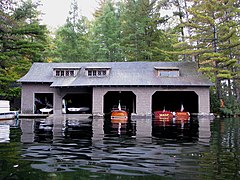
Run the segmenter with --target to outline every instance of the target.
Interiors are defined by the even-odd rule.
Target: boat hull
[[[111,112],[111,122],[117,122],[115,123],[122,122],[122,123],[128,120],[128,113],[126,111],[122,110],[115,110]]]
[[[167,120],[165,121],[169,120],[172,120],[173,119],[173,115],[172,112],[168,111],[155,111],[154,114],[154,118],[157,120]]]
[[[16,118],[17,116],[17,112],[6,112],[4,113],[0,113],[0,120],[11,120]]]
[[[181,112],[176,112],[175,114],[176,120],[189,120],[190,116],[190,113],[188,112],[183,112],[185,111]]]

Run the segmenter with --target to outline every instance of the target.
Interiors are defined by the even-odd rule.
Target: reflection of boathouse
[[[209,114],[210,110],[209,97],[209,88],[211,85],[210,81],[201,74],[197,72],[196,64],[192,62],[101,62],[96,63],[34,63],[28,73],[18,81],[22,83],[21,114],[29,114],[40,113],[43,111],[47,112],[47,109],[52,109],[51,113],[57,114],[68,113],[102,115],[110,112],[111,108],[121,100],[121,104],[127,107],[129,113],[141,116],[151,115],[154,111],[163,109],[175,111],[180,109],[181,104],[184,104],[184,108],[191,113],[200,113]]]

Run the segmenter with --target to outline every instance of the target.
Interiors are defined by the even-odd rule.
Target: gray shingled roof
[[[209,80],[200,73],[197,72],[196,63],[190,62],[93,62],[89,63],[34,63],[27,74],[17,81],[23,83],[32,83],[30,82],[39,83],[51,83],[51,87],[81,86],[211,86],[212,84]],[[56,68],[73,68],[71,67],[82,68],[76,77],[53,77],[53,69]],[[161,67],[178,67],[180,71],[181,76],[177,77],[156,77],[156,69]],[[105,67],[111,68],[109,76],[103,77],[89,77],[85,75],[85,68],[92,68],[90,67],[107,68]]]

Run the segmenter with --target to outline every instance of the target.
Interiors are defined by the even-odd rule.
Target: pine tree
[[[122,6],[121,22],[122,42],[122,47],[124,47],[124,55],[126,60],[129,61],[139,61],[144,60],[144,58],[147,54],[146,50],[147,48],[147,44],[145,40],[144,39],[145,27],[147,19],[146,15],[142,8],[143,8],[143,4],[141,4],[141,0],[126,0]]]
[[[172,12],[172,17],[167,16],[168,19],[171,19],[171,23],[170,25],[172,30],[170,30],[170,33],[172,33],[172,37],[176,37],[177,41],[174,43],[174,47],[178,48],[178,51],[183,50],[188,46],[189,41],[189,37],[191,37],[191,33],[190,29],[185,26],[184,25],[185,22],[189,22],[189,15],[187,9],[191,1],[190,2],[186,0],[162,0],[164,1],[160,1],[159,4],[162,10],[163,9]],[[192,57],[187,54],[178,54],[175,50],[175,52],[178,56],[178,60],[183,61],[188,61],[194,58],[195,57]]]
[[[122,5],[120,18],[121,22],[121,35],[122,37],[121,46],[124,47],[124,55],[127,61],[157,61],[155,60],[163,61],[168,61],[174,58],[174,56],[166,52],[172,50],[172,40],[163,29],[159,28],[168,20],[164,17],[161,17],[160,8],[157,0],[126,0]]]
[[[92,46],[93,60],[102,61],[122,61],[121,55],[120,38],[120,30],[119,17],[119,13],[117,8],[115,8],[115,4],[110,0],[109,0],[102,2],[100,9],[97,14],[93,23],[92,32]]]
[[[87,18],[79,15],[78,5],[76,1],[74,0],[72,4],[71,5],[71,9],[69,13],[69,16],[66,21],[66,24],[61,27],[58,30],[57,28],[55,42],[56,49],[54,53],[55,58],[54,60],[67,62],[71,62],[88,61],[90,56],[89,53],[89,42],[88,33],[89,31]]]
[[[222,83],[227,80],[231,80],[240,76],[236,74],[236,69],[238,69],[237,58],[238,49],[240,44],[238,31],[239,23],[238,21],[239,17],[239,11],[235,4],[235,0],[228,0],[224,1],[212,0],[210,1],[206,0],[200,1],[194,0],[192,7],[188,9],[190,16],[189,22],[185,22],[183,25],[187,26],[191,30],[192,34],[188,48],[181,52],[190,55],[197,57],[197,60],[200,67],[200,71],[204,72],[207,75],[215,82],[216,91],[218,99],[223,99],[223,94]]]
[[[0,75],[1,87],[0,96],[5,97],[11,98],[19,94],[19,88],[16,88],[14,84],[17,79],[18,79],[26,73],[31,65],[32,62],[44,61],[43,53],[47,45],[45,39],[47,31],[46,27],[39,24],[38,16],[39,16],[37,9],[38,4],[35,4],[30,1],[24,1],[16,5],[14,10],[12,1],[2,1],[1,8],[1,18],[1,27],[1,31],[0,40],[1,44],[0,65]]]

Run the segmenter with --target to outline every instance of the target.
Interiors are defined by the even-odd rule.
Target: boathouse
[[[185,110],[193,113],[210,114],[210,108],[209,88],[212,84],[205,76],[198,72],[196,63],[192,62],[91,62],[87,63],[34,63],[27,74],[17,81],[22,83],[21,106],[21,114],[51,113],[56,114],[67,114],[76,113],[80,114],[103,115],[110,112],[112,107],[120,102],[125,106],[132,115],[143,116],[150,116],[154,111],[164,109],[172,111],[180,110],[182,104]]]

